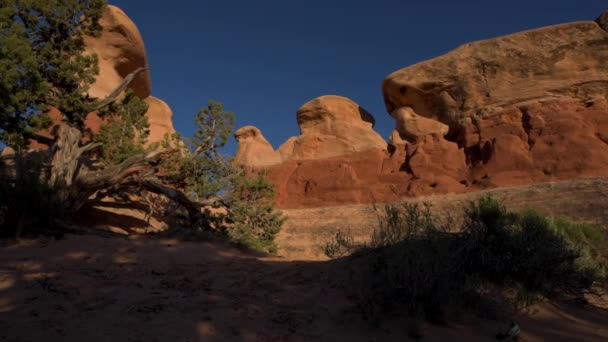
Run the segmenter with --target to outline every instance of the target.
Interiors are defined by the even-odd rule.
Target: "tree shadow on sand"
[[[122,340],[127,341],[201,341],[220,340],[249,341],[302,341],[306,340],[401,341],[408,339],[407,321],[396,316],[375,327],[364,321],[355,301],[356,294],[348,280],[356,269],[348,258],[324,262],[291,261],[277,257],[265,257],[236,249],[225,243],[199,243],[148,237],[126,238],[110,238],[69,235],[58,241],[41,239],[13,244],[2,242],[0,255],[0,340],[13,341],[33,340],[92,341]],[[596,340],[608,338],[608,310],[596,306],[565,303],[539,305],[538,312],[521,319],[522,337],[543,340]],[[431,341],[451,338],[475,340],[492,340],[500,325],[496,322],[475,320],[441,327],[427,325],[423,330],[424,339]]]

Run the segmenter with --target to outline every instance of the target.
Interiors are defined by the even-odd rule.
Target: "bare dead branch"
[[[135,70],[126,76],[120,85],[109,95],[105,99],[98,103],[93,106],[90,111],[91,112],[97,111],[111,104],[116,101],[120,94],[125,91],[130,84],[139,73],[148,69],[144,67],[140,67]]]
[[[81,147],[80,146],[79,154],[81,155],[96,148],[103,146],[103,144],[99,142],[93,142],[95,143],[90,143]]]
[[[55,143],[56,139],[55,138],[51,138],[37,134],[32,134],[26,137],[33,140],[34,140],[39,143],[51,146]]]
[[[129,158],[120,164],[106,168],[105,169],[80,175],[77,180],[79,187],[85,188],[94,192],[103,187],[111,185],[118,185],[125,181],[129,177],[148,170],[152,167],[158,164],[161,159],[166,156],[176,152],[178,150],[170,148],[159,150],[145,154],[140,154]]]
[[[140,182],[141,186],[148,191],[164,196],[174,201],[179,204],[187,210],[192,225],[196,225],[202,221],[203,217],[201,211],[202,206],[201,203],[193,202],[181,191],[164,185],[152,179],[147,179]]]

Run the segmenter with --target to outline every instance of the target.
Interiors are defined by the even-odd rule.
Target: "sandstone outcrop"
[[[606,97],[608,91],[607,82],[608,64],[604,62],[608,57],[608,34],[594,22],[576,22],[532,30],[492,39],[466,44],[442,56],[394,72],[385,79],[383,89],[387,109],[389,113],[402,107],[410,107],[419,115],[442,122],[453,128],[462,117],[487,116],[530,100],[547,99],[573,96],[580,98]]]
[[[396,109],[390,114],[395,120],[396,126],[395,130],[399,135],[400,141],[406,141],[415,142],[418,137],[423,137],[429,135],[437,134],[443,136],[447,134],[449,130],[449,126],[438,121],[418,115],[411,107],[407,106]],[[396,140],[395,137],[391,141]]]
[[[175,133],[172,120],[173,112],[166,102],[153,96],[150,96],[144,100],[149,105],[148,110],[146,113],[150,127],[150,134],[148,138],[148,144],[152,143],[162,141],[166,135],[171,135]]]
[[[150,134],[147,143],[153,143],[163,140],[165,134],[175,134],[172,121],[172,112],[170,108],[164,101],[151,96],[151,83],[144,43],[141,35],[135,23],[117,6],[108,5],[100,22],[103,28],[102,36],[98,38],[88,37],[86,41],[87,48],[85,53],[93,53],[97,54],[99,61],[100,74],[89,90],[90,95],[99,98],[103,98],[110,94],[131,72],[140,67],[146,68],[146,70],[138,74],[133,80],[129,87],[136,94],[150,105],[146,114],[150,125]]]
[[[375,121],[374,116],[351,100],[340,96],[322,96],[305,103],[297,112],[296,117],[302,135],[290,140],[279,148],[284,159],[290,159],[297,160],[327,158],[377,148],[382,149],[386,147],[386,142],[373,128]]]
[[[237,152],[235,157],[234,162],[241,165],[256,166],[266,166],[278,164],[282,161],[280,154],[273,149],[272,145],[268,142],[259,129],[253,126],[246,126],[239,129],[235,132],[235,137],[239,144]]]
[[[111,93],[123,80],[126,76],[139,67],[148,67],[143,39],[135,23],[117,6],[108,5],[103,16],[100,21],[103,30],[100,38],[86,37],[86,54],[97,54],[100,73],[95,83],[90,87],[89,94],[94,97],[102,98]],[[146,70],[137,75],[129,87],[141,98],[147,98],[151,93],[150,71]]]
[[[129,87],[137,96],[143,99],[150,106],[146,113],[150,126],[149,144],[163,140],[165,135],[175,133],[172,121],[172,112],[169,106],[163,101],[151,95],[151,85],[146,54],[142,37],[138,29],[131,19],[117,6],[108,5],[100,22],[103,28],[101,36],[97,38],[93,37],[85,37],[85,54],[97,54],[100,73],[95,82],[89,89],[89,95],[96,98],[103,99],[116,89],[129,74],[140,67],[147,69],[135,76]],[[90,113],[87,117],[85,124],[92,132],[96,132],[104,122],[94,113]],[[51,109],[50,116],[57,123],[61,116],[55,109]],[[42,149],[46,146],[34,142],[31,147],[35,149]],[[53,131],[52,127],[46,132],[40,134],[50,137]]]
[[[270,166],[270,178],[277,187],[277,203],[282,208],[308,207],[355,203],[390,202],[410,196],[471,191],[490,188],[608,174],[608,33],[606,29],[607,13],[595,21],[567,23],[466,44],[442,56],[407,67],[390,74],[383,82],[383,92],[387,111],[395,119],[395,129],[384,146],[373,134],[365,133],[366,140],[350,126],[339,136],[336,121],[349,121],[341,113],[354,112],[341,109],[326,110],[316,99],[297,112],[302,135],[288,140],[278,151],[283,162]],[[334,141],[338,138],[358,147],[350,151]],[[361,114],[360,123],[370,130],[374,123]]]
[[[603,13],[596,19],[596,21],[601,28],[606,31],[608,31],[608,11],[607,11]]]
[[[387,142],[373,129],[375,122],[373,115],[351,100],[340,96],[322,96],[306,103],[297,112],[296,117],[302,135],[288,139],[276,152],[263,136],[259,129],[252,126],[243,127],[236,132],[235,136],[240,145],[235,158],[237,164],[252,166],[267,166],[291,160],[302,160],[328,158],[373,149],[386,149]]]
[[[595,22],[577,22],[542,28],[463,45],[445,55],[394,72],[385,79],[383,88],[387,110],[392,113],[413,109],[420,116],[450,126],[446,137],[462,146],[471,171],[472,182],[491,186],[501,186],[601,174],[608,170],[608,146],[598,137],[605,131],[608,115],[605,105],[608,88],[608,34],[601,26],[601,17]]]

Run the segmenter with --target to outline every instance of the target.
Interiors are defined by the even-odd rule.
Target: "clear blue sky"
[[[375,115],[377,123],[376,128],[384,138],[391,132],[394,124],[384,107],[381,90],[382,79],[393,71],[446,52],[464,43],[543,26],[579,20],[593,20],[608,7],[606,0],[418,1],[392,0],[271,0],[211,1],[177,0],[167,1],[109,0],[122,8],[137,24],[144,38],[150,65],[153,95],[166,101],[173,108],[175,128],[186,137],[192,135],[194,114],[211,99],[222,102],[225,109],[236,113],[236,126],[253,125],[259,127],[275,149],[291,136],[300,134],[294,114],[302,104],[318,96],[332,94],[349,97]],[[236,144],[233,138],[224,152],[235,152]]]

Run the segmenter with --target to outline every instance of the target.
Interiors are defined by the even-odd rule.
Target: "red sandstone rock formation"
[[[471,191],[488,188],[589,176],[608,175],[608,38],[605,14],[593,22],[578,22],[542,28],[464,45],[442,56],[394,72],[384,80],[383,91],[387,110],[395,120],[396,127],[388,143],[379,140],[371,128],[373,124],[364,113],[355,121],[354,102],[336,97],[331,100],[345,105],[324,105],[326,96],[310,102],[298,111],[298,121],[303,135],[289,139],[278,151],[266,148],[268,158],[258,149],[256,158],[250,158],[246,149],[238,148],[237,161],[251,168],[269,167],[271,180],[278,186],[277,202],[280,207],[289,208],[395,201],[410,196]],[[251,160],[265,160],[264,165]]]
[[[273,147],[266,139],[258,128],[251,126],[246,126],[239,129],[235,132],[235,137],[239,144],[237,153],[235,157],[234,162],[241,165],[256,166],[265,166],[274,165],[280,163],[282,159],[278,152],[274,151]]]
[[[312,100],[305,104],[298,110],[296,116],[302,135],[288,139],[276,152],[262,134],[260,130],[252,126],[247,126],[240,129],[234,134],[240,145],[234,160],[237,164],[255,167],[279,164],[283,161],[319,159],[340,156],[356,152],[374,149],[386,149],[387,144],[384,140],[373,128],[375,120],[370,113],[351,100],[340,96],[323,96]]]

